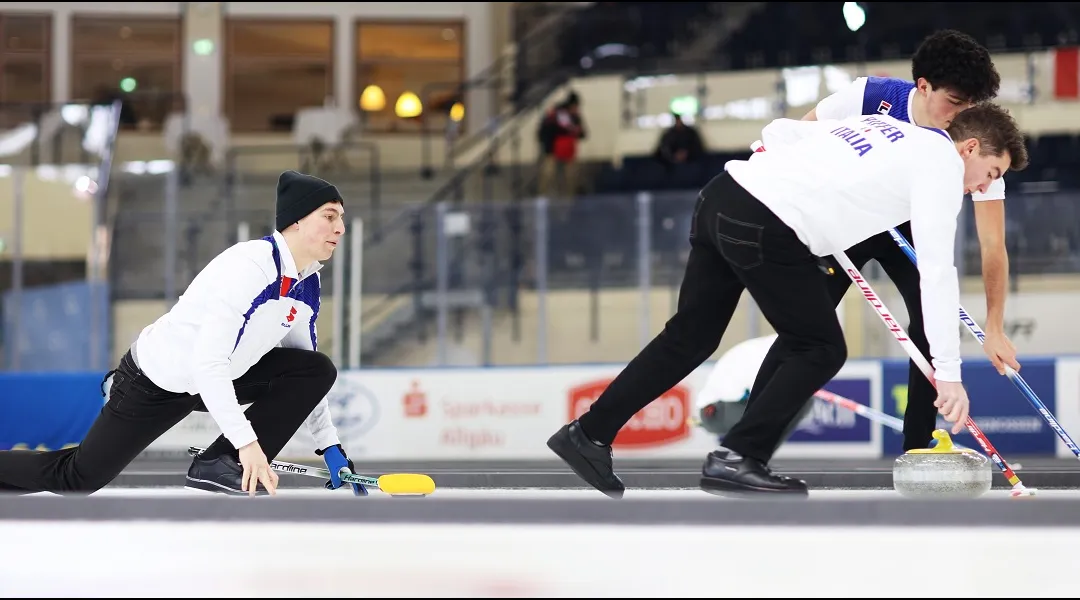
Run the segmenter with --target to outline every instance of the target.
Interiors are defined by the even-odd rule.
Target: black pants
[[[0,490],[19,492],[93,492],[107,485],[148,446],[193,411],[207,411],[199,396],[169,392],[157,387],[138,367],[129,352],[125,354],[114,372],[108,400],[79,446],[47,452],[0,451]],[[240,404],[253,404],[245,413],[268,460],[273,460],[335,383],[337,373],[332,361],[322,353],[298,349],[274,348],[233,384]],[[207,448],[207,454],[218,456],[236,450],[222,435]]]
[[[866,239],[845,252],[860,272],[871,259],[876,259],[901,294],[909,315],[908,335],[922,355],[930,359],[929,344],[924,331],[921,297],[920,278],[917,268],[897,245],[887,231]],[[937,396],[936,389],[914,362],[909,360],[908,394],[904,420],[904,435],[903,450],[928,447],[937,421],[937,410],[933,404]],[[780,365],[786,351],[783,347],[784,339],[778,339],[771,348],[761,366],[747,405],[754,403],[759,389],[767,383]],[[834,306],[839,305],[849,288],[851,281],[835,259],[828,257],[829,262],[835,269],[835,274],[828,278],[828,287]],[[914,247],[909,222],[897,228]]]
[[[725,173],[714,179],[702,190],[691,226],[691,248],[675,315],[668,320],[664,329],[626,367],[579,420],[584,431],[597,442],[611,444],[620,429],[638,411],[677,384],[715,352],[745,289],[749,291],[774,329],[785,342],[786,356],[753,405],[748,407],[742,418],[724,437],[723,444],[733,451],[768,462],[784,431],[812,394],[837,373],[846,360],[846,345],[827,287],[827,278],[819,261],[783,222]]]

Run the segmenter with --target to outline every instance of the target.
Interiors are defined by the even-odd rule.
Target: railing
[[[405,212],[403,235],[373,248],[363,239],[350,239],[331,262],[330,271],[344,270],[325,291],[338,302],[356,304],[351,280],[359,271],[353,262],[357,245],[362,246],[362,314],[359,326],[332,336],[351,347],[350,335],[363,336],[363,365],[395,364],[412,360],[436,364],[507,364],[625,360],[656,334],[675,309],[689,245],[687,238],[696,190],[584,196],[570,202],[520,197],[513,201],[490,193],[471,203],[455,203],[451,197]],[[1022,336],[1033,327],[1031,309],[1080,297],[1080,216],[1070,217],[1080,204],[1080,191],[1039,193],[1016,190],[1007,204],[1013,291],[1009,301],[1008,326]],[[966,306],[976,315],[983,305],[976,227],[969,207],[961,216],[958,238],[958,268],[965,278]],[[768,325],[747,303],[737,313],[730,340],[768,334]],[[866,314],[864,334],[857,334],[863,354],[891,353],[888,341],[877,335],[873,313]],[[875,265],[864,272],[898,315],[906,315],[903,303]],[[383,327],[400,309],[408,313],[401,323]],[[1038,337],[1026,352],[1042,352]]]
[[[378,147],[368,141],[345,145],[367,150],[371,199],[364,242],[365,278],[376,278],[372,285],[365,281],[364,289],[385,294],[380,304],[365,307],[365,315],[389,312],[394,299],[409,296],[416,312],[417,336],[422,337],[431,319],[444,334],[453,324],[446,315],[467,315],[471,309],[465,294],[453,303],[438,293],[458,288],[468,281],[469,256],[482,261],[493,275],[482,287],[482,305],[499,306],[495,299],[505,291],[516,331],[521,332],[520,290],[527,285],[529,269],[524,250],[531,231],[525,215],[536,215],[536,209],[521,203],[529,194],[530,168],[521,164],[517,151],[526,117],[569,73],[583,71],[577,66],[567,66],[562,54],[551,52],[559,47],[557,26],[561,19],[572,19],[572,9],[566,10],[520,43],[514,55],[501,57],[489,69],[461,85],[460,90],[505,89],[512,73],[513,102],[499,103],[495,116],[470,136],[448,145],[449,166],[469,148],[482,148],[476,157],[454,173],[427,201],[404,210],[381,209]],[[296,153],[299,166],[310,146],[290,146],[235,148],[230,154],[230,167],[223,184],[220,209],[226,217],[224,243],[235,241],[241,220],[234,191],[242,171],[234,165],[243,155]],[[1058,240],[1053,248],[1072,247],[1072,234],[1054,234],[1046,239],[1031,235],[1014,247],[1013,266],[1019,276],[1039,261],[1041,273],[1064,269],[1072,258],[1072,249],[1062,256],[1047,248],[1036,248],[1047,239]],[[686,71],[701,106],[706,106],[719,87],[707,80],[706,71],[718,63],[709,61],[689,63]],[[470,240],[446,233],[446,216],[452,224],[464,214],[469,222],[481,223],[480,246],[487,248],[481,257],[471,250]],[[584,284],[595,290],[615,287],[625,271],[609,264],[602,271],[590,270]],[[643,57],[622,73],[672,72],[675,62]],[[624,94],[623,114],[628,121],[640,118],[648,109],[634,111],[630,106],[649,106],[645,95]],[[587,312],[593,316],[587,328],[595,341],[602,337],[599,305],[595,292]],[[776,102],[786,102],[791,88],[778,69],[770,85]],[[181,236],[185,231],[198,236],[206,224],[191,216],[187,226],[169,230],[166,236]],[[430,136],[435,133],[424,127],[424,169],[433,170]],[[533,266],[557,280],[561,267],[542,260]],[[178,256],[193,252],[200,242],[193,240],[167,251]],[[510,253],[489,249],[500,234],[506,237]],[[538,65],[528,61],[530,41],[545,60]],[[965,266],[970,274],[974,272],[969,234]],[[464,205],[476,198],[489,205],[481,209]],[[173,266],[199,264],[197,257],[189,261],[173,259]],[[625,260],[625,252],[604,252],[604,256]],[[546,223],[557,216],[550,210],[544,210]],[[497,160],[505,149],[511,154],[510,160]],[[510,168],[509,186],[501,173]],[[440,308],[432,308],[433,298],[438,300]],[[601,64],[588,72],[603,70]],[[500,184],[509,189],[495,191]]]
[[[317,166],[322,152],[337,152],[342,153],[349,150],[361,150],[367,156],[367,165],[366,172],[349,168],[347,173],[333,175],[334,180],[366,180],[369,192],[368,201],[361,207],[364,213],[371,213],[374,230],[373,238],[377,241],[381,237],[382,200],[381,185],[382,175],[380,163],[380,147],[374,142],[359,140],[347,140],[333,147],[291,144],[242,146],[233,146],[227,151],[223,193],[224,203],[223,210],[230,235],[229,243],[235,243],[236,239],[232,234],[236,231],[238,220],[236,216],[236,187],[239,179],[244,177],[243,170],[237,167],[238,161],[244,157],[266,155],[297,154],[297,169],[317,176],[321,174]],[[266,200],[272,202],[272,196]]]
[[[521,175],[516,186],[495,187],[500,175],[481,168],[473,172],[479,192],[468,202],[457,201],[450,183],[434,203],[410,208],[390,219],[391,209],[382,209],[387,234],[379,244],[370,240],[370,227],[343,246],[331,261],[324,285],[327,296],[353,306],[355,290],[362,289],[362,313],[358,319],[350,314],[343,323],[352,323],[331,338],[343,344],[362,333],[362,365],[397,364],[410,361],[443,364],[521,364],[629,359],[675,310],[688,246],[687,236],[696,190],[588,195],[569,201],[536,199],[530,192],[531,178]],[[1012,189],[1006,210],[1012,288],[1006,324],[1025,344],[1025,352],[1057,351],[1058,337],[1045,338],[1054,328],[1040,323],[1080,295],[1080,191],[1040,191]],[[208,225],[195,214],[178,213],[171,227],[162,213],[148,210],[117,221],[117,236],[142,234],[161,241],[164,265],[177,269],[172,286],[160,266],[129,274],[173,294],[219,250],[204,232]],[[958,234],[958,268],[967,281],[965,305],[977,319],[983,302],[977,236],[970,203],[966,203]],[[737,313],[731,340],[769,333],[768,325],[746,305]],[[867,314],[865,332],[855,337],[863,355],[888,355],[892,350]],[[269,231],[272,209],[239,213],[240,222],[249,224],[243,237],[257,237]],[[864,272],[902,320],[905,314],[903,303],[875,266]],[[351,219],[346,238],[357,232]]]
[[[200,246],[222,249],[238,239],[238,213],[248,211],[256,207],[238,205],[238,189],[253,180],[270,195],[265,201],[272,201],[273,188],[267,184],[265,175],[247,173],[238,165],[244,157],[296,154],[296,168],[311,171],[305,159],[314,148],[309,145],[235,146],[227,152],[225,174],[220,180],[220,192],[211,200],[186,198],[196,205],[182,217],[185,224],[177,229],[185,238],[192,260],[175,262],[178,268],[186,264],[195,265],[201,261],[193,255]],[[461,202],[466,195],[466,187],[476,175],[487,177],[496,166],[495,154],[509,143],[514,165],[510,168],[512,185],[521,189],[522,171],[518,150],[520,143],[520,121],[493,134],[485,127],[483,136],[473,138],[489,142],[485,152],[465,168],[456,172],[424,205],[430,205],[443,199],[452,197]],[[365,246],[376,247],[384,235],[391,235],[402,230],[409,221],[409,214],[396,211],[383,211],[381,203],[382,198],[379,148],[374,142],[348,141],[333,150],[360,149],[366,151],[368,163],[366,180],[370,198],[361,212],[368,224]],[[464,85],[466,90],[470,86],[502,84],[504,75],[513,62],[503,57]],[[215,235],[208,238],[203,232],[213,219],[223,219],[225,226],[225,237],[219,241]],[[559,8],[539,31],[550,30],[575,9]],[[354,173],[331,175],[340,188],[355,178]],[[421,280],[426,267],[422,263],[410,267],[415,280]],[[158,219],[132,216],[127,221],[160,224]],[[159,188],[163,204],[170,194],[179,194],[175,190],[171,192]],[[147,297],[147,290],[141,290],[127,297]],[[519,103],[517,107],[527,112],[530,106]],[[506,124],[501,115],[491,122]],[[538,34],[533,33],[527,39],[535,39]],[[186,278],[178,277],[176,281],[183,282]],[[425,153],[430,157],[430,146]],[[455,148],[462,149],[460,142]]]
[[[437,83],[426,86],[420,91],[425,107],[431,93],[440,89],[458,89],[462,95],[469,91],[484,90],[495,90],[492,116],[463,136],[449,136],[444,163],[452,168],[456,156],[486,142],[490,143],[500,128],[525,111],[532,109],[569,76],[569,71],[560,62],[559,40],[581,9],[573,6],[562,6],[547,12],[538,23],[530,23],[527,31],[519,30],[513,52],[501,54],[491,65],[460,84]],[[428,179],[434,174],[436,167],[431,148],[431,139],[437,132],[431,128],[425,118],[422,127],[422,158],[421,175]]]
[[[379,294],[382,298],[373,305],[364,306],[364,324],[384,318],[401,297],[409,297],[419,325],[418,335],[423,336],[424,294],[434,286],[433,264],[437,251],[432,235],[436,230],[432,212],[434,206],[445,204],[460,206],[464,204],[467,188],[471,189],[470,198],[478,198],[485,203],[494,202],[494,180],[498,175],[489,156],[458,171],[426,202],[399,212],[384,221],[381,241],[366,234],[363,241],[364,265],[379,265],[374,272],[365,272],[365,276],[375,281],[365,281],[364,289]],[[523,197],[532,180],[522,172],[521,164],[513,164],[509,181],[503,181],[504,186],[498,200],[501,204],[514,203]],[[518,143],[515,132],[505,132],[515,147]],[[458,277],[459,263],[455,263],[454,278]],[[504,142],[501,138],[496,141],[493,151]]]
[[[662,327],[664,320],[674,312],[688,247],[687,235],[695,194],[689,191],[663,194],[641,193],[582,198],[568,205],[533,199],[520,204],[454,206],[446,201],[425,209],[422,219],[435,225],[424,241],[436,268],[419,293],[423,298],[427,323],[434,323],[434,335],[405,342],[428,347],[436,364],[497,364],[628,359]],[[1048,306],[1064,309],[1080,295],[1080,218],[1068,218],[1080,203],[1080,191],[1036,194],[1017,191],[1009,203],[1009,228],[1024,233],[1012,236],[1010,255],[1015,285],[1007,321],[1011,330],[1025,342],[1025,352],[1061,351],[1049,346],[1057,342],[1030,335]],[[979,314],[983,304],[978,255],[969,249],[977,237],[970,209],[961,216],[959,269],[970,278],[965,288],[972,298],[964,303]],[[770,332],[767,325],[748,304],[739,311],[729,339],[739,340]],[[863,354],[889,354],[892,348],[878,334],[871,314],[865,316],[861,345]],[[888,281],[876,284],[899,316],[906,310]],[[365,290],[378,280],[377,264],[365,263]],[[515,244],[526,250],[520,266],[511,261]],[[475,224],[467,230],[460,226],[464,222]],[[509,224],[521,222],[516,232]],[[880,277],[876,268],[867,271]]]
[[[508,110],[499,108],[500,104],[497,93],[493,98],[494,109],[500,112],[490,118],[477,131],[471,135],[464,132],[459,124],[447,119],[443,131],[445,135],[445,152],[443,168],[450,170],[455,168],[455,157],[463,147],[467,148],[478,139],[487,138],[490,134],[490,128],[497,127],[507,115],[512,115],[517,107]],[[503,86],[502,78],[489,81],[467,81],[462,83],[437,82],[424,85],[421,89],[419,96],[423,106],[431,106],[432,95],[440,91],[455,90],[459,96],[464,97],[469,91],[488,90],[499,91]],[[421,153],[420,160],[421,166],[420,175],[425,179],[433,178],[436,171],[433,155],[433,134],[437,131],[432,126],[432,120],[426,116],[421,119]],[[464,120],[468,122],[470,117],[467,113]]]

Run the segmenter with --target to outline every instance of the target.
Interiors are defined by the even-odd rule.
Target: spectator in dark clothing
[[[539,182],[539,194],[551,198],[573,198],[577,191],[577,152],[579,140],[586,138],[586,130],[580,112],[580,100],[576,92],[571,92],[566,100],[546,112],[542,118],[538,134],[542,152],[542,161]],[[562,194],[556,191],[557,187],[562,187]],[[561,171],[561,185],[558,179]]]
[[[686,124],[680,114],[674,114],[674,125],[667,129],[662,135],[653,156],[663,164],[668,167],[678,164],[695,162],[704,156],[705,152],[704,146],[701,136],[695,128]]]

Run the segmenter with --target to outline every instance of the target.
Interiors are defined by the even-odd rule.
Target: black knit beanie
[[[279,179],[277,189],[276,214],[276,227],[279,232],[302,219],[326,203],[335,200],[344,202],[337,188],[332,184],[319,178],[290,170],[282,173]]]

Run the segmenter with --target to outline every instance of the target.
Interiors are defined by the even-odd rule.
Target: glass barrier
[[[347,367],[384,366],[541,364],[627,361],[661,329],[675,309],[689,244],[687,237],[696,191],[632,192],[580,196],[572,200],[524,199],[507,201],[489,194],[490,202],[477,202],[473,193],[435,203],[348,210],[345,240],[321,273],[324,301],[320,322],[320,346]],[[195,274],[219,252],[238,240],[259,238],[273,231],[271,207],[236,209],[233,228],[216,211],[194,210],[179,203],[170,214],[162,210],[179,178],[143,176],[142,209],[116,214],[110,278],[114,303],[175,299]],[[1034,181],[1010,188],[1006,209],[1011,279],[1008,316],[1021,334],[1031,318],[1047,319],[1056,302],[1070,303],[1080,285],[1080,192],[1047,188]],[[971,203],[967,201],[958,226],[957,247],[966,309],[979,319],[984,305],[978,232]],[[844,320],[858,355],[892,355],[896,349],[877,330],[876,317],[858,302],[847,306],[858,318]],[[718,352],[744,339],[772,332],[746,295]],[[897,315],[906,314],[897,294],[873,262],[864,271]],[[1025,351],[1038,352],[1059,342],[1035,337]],[[1032,301],[1032,293],[1054,295]]]
[[[120,102],[107,105],[36,106],[29,113],[13,106],[0,106],[0,113],[10,126],[0,136],[4,164],[0,164],[0,369],[11,371],[88,371],[105,369],[109,361],[111,326],[107,269],[110,241],[107,205],[113,169],[113,157],[120,118]],[[40,160],[43,156],[66,157],[51,163]]]

